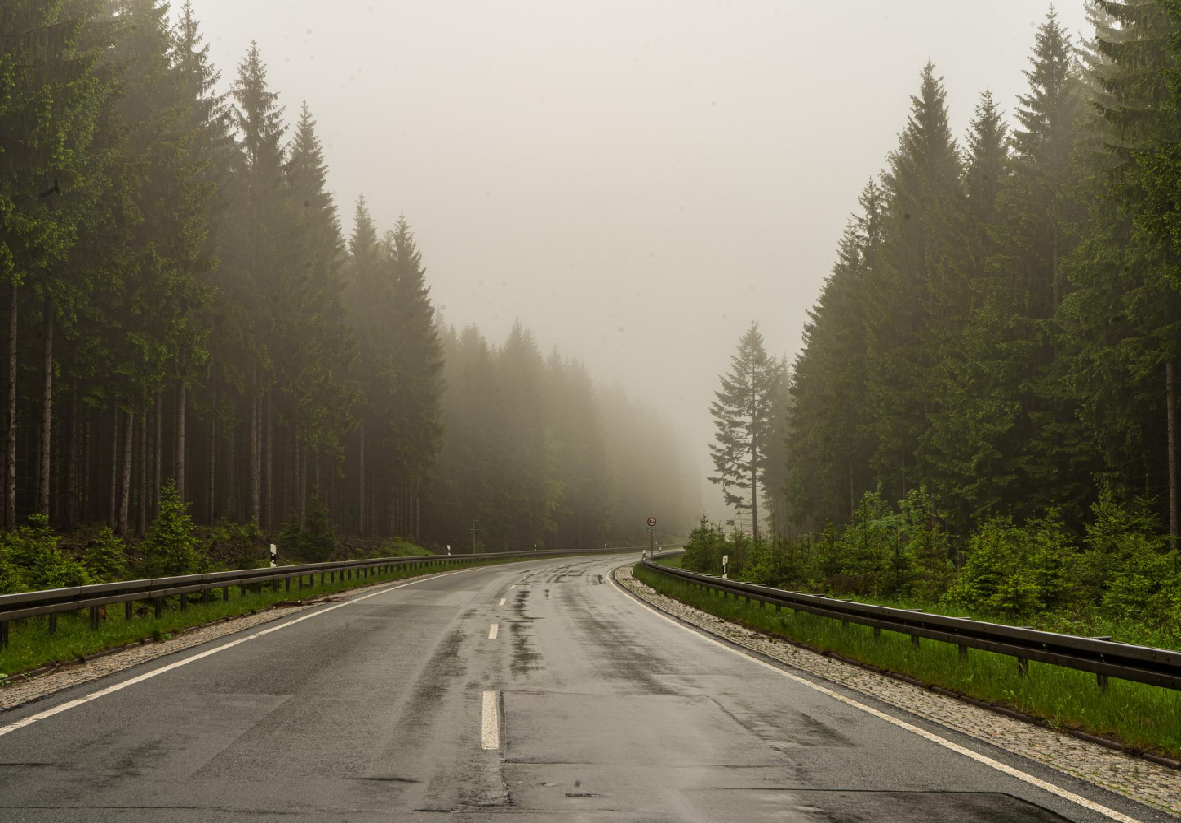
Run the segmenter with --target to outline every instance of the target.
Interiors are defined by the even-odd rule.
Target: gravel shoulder
[[[1181,771],[1136,758],[1072,736],[1037,726],[846,663],[721,619],[659,593],[633,577],[630,564],[616,569],[614,576],[617,584],[646,603],[704,632],[786,664],[791,667],[868,696],[936,724],[1153,807],[1181,817]]]

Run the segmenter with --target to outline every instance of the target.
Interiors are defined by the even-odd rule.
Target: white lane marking
[[[289,627],[310,619],[387,592],[441,577],[472,570],[462,569],[457,571],[428,577],[383,588],[377,591],[345,601],[268,628],[161,667],[97,691],[84,697],[69,701],[4,726],[0,726],[0,737],[43,720],[131,686],[223,651]]]
[[[492,623],[490,629],[488,639],[493,640],[497,639],[498,631],[498,623]]]
[[[512,584],[511,586],[510,584],[510,589],[514,589],[516,588],[516,584]]]
[[[494,690],[483,690],[481,729],[481,747],[485,750],[494,750],[499,749],[499,705],[498,692]]]
[[[503,606],[505,604],[506,600],[506,598],[501,598],[499,604],[501,606]]]
[[[631,598],[653,613],[700,639],[711,643],[793,681],[869,714],[1003,773],[1055,795],[1120,823],[1141,823],[1137,819],[1107,807],[982,754],[846,696],[804,678],[791,673],[724,643],[670,617],[639,598]]]

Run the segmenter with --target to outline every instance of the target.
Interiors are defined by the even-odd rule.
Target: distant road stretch
[[[44,823],[270,821],[745,821],[1008,822],[1146,820],[1166,819],[1130,802],[856,695],[848,703],[817,690],[764,662],[740,655],[642,606],[612,584],[609,571],[629,557],[549,559],[467,570],[370,590],[53,696],[0,715],[0,820]]]

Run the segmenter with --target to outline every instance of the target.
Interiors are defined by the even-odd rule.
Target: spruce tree
[[[775,419],[772,402],[780,376],[780,364],[767,356],[763,337],[756,322],[752,324],[740,340],[728,374],[719,376],[721,386],[710,409],[715,425],[715,442],[709,446],[716,473],[709,478],[711,482],[722,486],[726,503],[739,511],[751,511],[751,532],[757,542],[759,531],[758,503],[774,430]],[[737,494],[730,489],[739,489]]]
[[[923,476],[920,441],[931,406],[925,386],[947,324],[931,312],[941,296],[936,289],[953,275],[943,267],[956,264],[964,241],[958,232],[963,206],[960,157],[948,123],[945,88],[929,62],[922,71],[919,95],[912,97],[911,113],[885,176],[885,213],[882,243],[874,276],[868,280],[866,296],[867,362],[867,392],[872,418],[869,426],[876,444],[872,466],[890,496],[900,496]]]

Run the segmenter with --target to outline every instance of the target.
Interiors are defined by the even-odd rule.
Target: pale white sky
[[[251,39],[256,39],[291,120],[305,98],[319,121],[334,191],[348,230],[355,198],[363,192],[379,225],[389,227],[403,211],[418,235],[435,300],[454,324],[476,323],[494,341],[519,317],[542,342],[584,359],[601,383],[619,379],[631,394],[657,402],[696,448],[703,478],[708,468],[709,401],[738,337],[752,319],[760,321],[772,352],[793,354],[859,190],[894,148],[923,64],[931,58],[946,81],[953,126],[962,135],[980,91],[988,87],[1009,112],[1023,89],[1034,32],[1050,7],[1048,0],[833,0],[798,2],[719,2],[632,0],[483,2],[347,0],[193,0],[214,59],[228,82]],[[1060,2],[1058,15],[1073,32],[1084,24],[1082,0]],[[710,510],[721,515],[720,495],[704,490]]]

